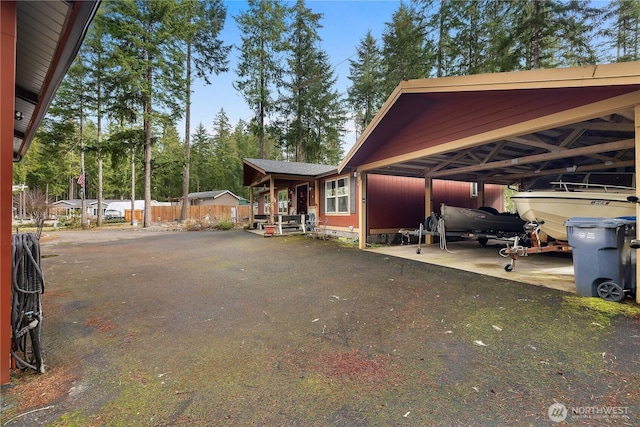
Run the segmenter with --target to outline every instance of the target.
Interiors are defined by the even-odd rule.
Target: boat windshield
[[[559,191],[595,189],[613,190],[618,189],[632,189],[635,185],[635,173],[607,173],[599,172],[597,173],[569,173],[540,177],[535,180],[527,190],[529,191],[554,189]]]

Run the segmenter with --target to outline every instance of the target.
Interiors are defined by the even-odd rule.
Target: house
[[[241,198],[228,190],[215,190],[211,191],[197,192],[187,194],[191,205],[197,205],[208,206],[213,205],[232,206],[236,206],[240,205]]]
[[[255,207],[250,212],[250,223],[254,224],[256,215],[267,218],[269,222],[275,223],[274,216],[279,214],[290,215],[294,214],[319,216],[319,208],[320,191],[318,187],[319,179],[336,172],[337,167],[333,165],[325,165],[297,162],[289,162],[261,159],[243,159],[243,185],[251,187],[249,204]]]
[[[256,218],[275,223],[274,215],[288,215],[299,214],[312,215],[316,222],[323,223],[323,230],[330,235],[357,238],[360,230],[360,198],[361,190],[357,184],[357,173],[338,173],[336,166],[258,159],[244,159],[244,184],[251,188],[252,203],[256,206],[252,213],[251,224],[256,224]],[[424,211],[425,181],[421,178],[394,176],[377,174],[369,176],[366,191],[369,218],[366,233],[369,242],[387,241],[391,238],[398,237],[399,228],[417,228],[426,216]],[[454,203],[458,206],[473,206],[478,195],[473,193],[474,186],[470,183],[460,184],[456,182],[439,180],[434,183],[434,198],[437,203]],[[504,208],[503,185],[494,185],[487,188],[486,202],[500,211]]]

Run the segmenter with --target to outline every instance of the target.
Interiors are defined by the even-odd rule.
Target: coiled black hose
[[[39,372],[44,373],[44,366],[41,354],[40,336],[42,319],[42,311],[41,296],[44,291],[44,278],[40,263],[41,259],[39,241],[39,233],[18,233],[13,235],[12,248],[12,310],[11,314],[12,336],[12,345],[11,354],[16,362],[16,366],[21,369],[32,369]]]

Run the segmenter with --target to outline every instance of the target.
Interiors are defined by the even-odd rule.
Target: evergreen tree
[[[420,12],[413,6],[402,3],[392,17],[392,21],[387,23],[382,38],[383,44],[382,49],[383,69],[385,84],[384,98],[386,99],[402,80],[425,78],[429,76],[434,63],[434,52],[430,42],[427,37],[426,25]]]
[[[150,227],[152,136],[154,120],[161,112],[173,119],[177,118],[182,110],[181,106],[184,96],[184,86],[183,66],[185,62],[175,24],[180,22],[176,3],[169,0],[144,1],[140,0],[122,0],[111,3],[106,19],[107,27],[115,43],[115,52],[121,72],[126,76],[125,84],[135,87],[133,94],[139,95],[142,102],[143,128],[145,132],[144,147],[144,192],[145,208],[143,222],[143,227]]]
[[[159,201],[173,201],[178,199],[182,196],[181,175],[182,177],[184,154],[183,147],[176,127],[169,123],[165,123],[162,134],[153,148],[153,167],[154,173],[152,181],[152,198]]]
[[[213,133],[214,151],[212,170],[214,178],[215,187],[211,189],[224,190],[228,190],[236,193],[241,185],[241,179],[242,163],[237,151],[235,141],[232,137],[232,128],[227,116],[222,108],[214,119]]]
[[[347,89],[348,101],[356,113],[356,129],[359,133],[363,131],[373,118],[384,102],[383,93],[382,59],[380,50],[374,37],[372,36],[371,31],[368,31],[365,37],[361,40],[359,45],[356,49],[357,58],[354,60],[349,60],[350,64],[350,74],[348,77],[351,82],[351,86]]]
[[[198,192],[213,188],[209,184],[211,174],[208,161],[214,157],[213,150],[212,140],[203,124],[199,123],[192,137],[191,165],[190,172],[191,176],[190,181],[190,192]]]
[[[521,61],[521,69],[553,68],[558,66],[577,65],[583,65],[595,62],[595,55],[590,45],[593,36],[592,29],[588,22],[592,12],[585,1],[576,1],[562,2],[558,0],[524,0],[515,3],[513,27],[511,29],[511,36],[514,41],[513,49]]]
[[[213,73],[219,74],[228,70],[228,54],[231,48],[230,46],[225,46],[218,37],[223,27],[226,16],[226,9],[220,0],[183,0],[182,5],[184,41],[186,46],[186,77],[184,161],[182,191],[183,200],[180,218],[181,222],[186,220],[188,206],[190,155],[190,111],[191,105],[192,63],[195,70],[196,76],[210,85],[209,75]]]
[[[285,14],[286,8],[276,0],[248,0],[249,9],[235,18],[241,34],[242,43],[237,68],[238,79],[234,86],[242,95],[255,114],[255,124],[259,142],[259,158],[265,158],[266,119],[274,110],[274,98],[273,94],[280,84],[282,75],[281,54],[283,47],[282,34],[285,29]]]
[[[105,95],[109,73],[112,67],[108,59],[110,55],[106,41],[105,27],[103,16],[104,9],[99,9],[98,13],[92,24],[84,41],[79,54],[88,69],[88,94],[93,108],[92,115],[96,117],[97,137],[94,145],[89,145],[89,149],[96,153],[97,163],[97,209],[99,213],[97,217],[97,225],[101,227],[103,218],[102,213],[104,209],[103,204],[104,193],[103,182],[103,134],[102,125],[105,114],[105,106],[108,102]]]
[[[623,62],[640,60],[640,0],[613,0],[607,5],[604,16],[610,24],[601,31],[607,40],[606,48],[612,48],[616,51],[612,60],[616,62]]]
[[[318,34],[320,15],[312,12],[305,4],[304,0],[298,0],[291,10],[292,20],[288,30],[287,45],[289,54],[283,88],[284,93],[280,103],[280,119],[282,144],[288,152],[293,152],[295,161],[302,162],[322,162],[328,157],[335,157],[336,144],[334,139],[339,139],[343,131],[344,113],[340,96],[334,89],[337,80],[334,74],[327,55],[319,47],[321,40]],[[338,156],[342,151],[338,150]]]

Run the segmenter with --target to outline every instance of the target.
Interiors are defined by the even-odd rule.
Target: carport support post
[[[357,175],[358,193],[360,197],[360,208],[358,209],[359,225],[359,249],[366,249],[367,233],[367,210],[366,201],[367,195],[366,191],[367,185],[367,176],[366,172],[358,172]]]
[[[635,124],[636,142],[636,169],[640,163],[640,104],[636,104],[634,109],[635,111],[635,116],[634,120]],[[638,264],[636,261],[636,302],[640,305],[640,293],[638,290],[638,284],[640,284],[640,268],[638,268]],[[637,218],[640,218],[640,203],[636,203],[636,238],[640,238],[640,230],[638,227],[638,222]],[[636,174],[636,196],[640,198],[640,186],[638,186],[638,178]]]
[[[485,206],[485,182],[483,181],[478,181],[477,184],[477,208],[479,208],[483,206]]]
[[[11,314],[12,238],[11,234],[12,220],[13,138],[15,104],[16,25],[16,2],[0,1],[0,65],[0,128],[0,207],[0,267],[0,384],[7,384],[10,380],[11,358]]]
[[[425,175],[425,219],[430,216],[433,211],[432,193],[433,185],[433,181],[431,177]],[[425,235],[425,244],[429,244],[429,245],[433,244],[433,235]]]

